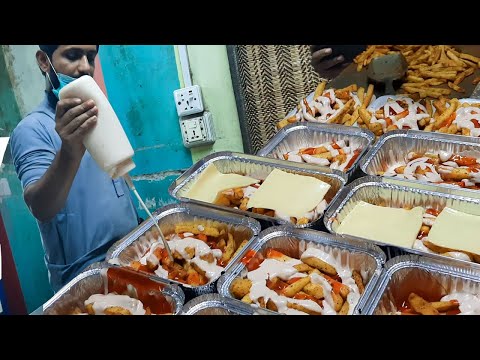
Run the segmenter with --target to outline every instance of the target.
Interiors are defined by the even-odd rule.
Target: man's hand
[[[342,54],[332,57],[332,48],[325,47],[320,49],[318,46],[312,46],[311,48],[312,56],[311,63],[317,73],[323,78],[327,79],[331,79],[335,78],[338,74],[350,64],[350,62],[346,61],[344,55]]]
[[[96,125],[98,110],[93,100],[88,100],[84,102],[77,98],[68,98],[60,100],[57,104],[56,113],[56,130],[62,141],[62,150],[69,156],[74,159],[81,159],[85,152],[85,148],[83,144],[84,136]]]

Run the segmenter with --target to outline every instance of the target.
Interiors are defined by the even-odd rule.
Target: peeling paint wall
[[[23,295],[28,312],[33,311],[53,295],[49,285],[47,271],[45,266],[40,236],[35,219],[30,213],[23,199],[23,191],[12,163],[9,149],[7,149],[3,167],[0,173],[0,178],[5,178],[9,185],[11,195],[3,199],[0,205],[0,209],[15,263]],[[42,95],[42,77],[39,71],[36,75],[34,70],[38,70],[35,61],[28,59],[34,57],[36,49],[31,46],[3,45],[0,54],[0,120],[0,136],[8,136],[25,114],[31,110],[40,102]],[[40,91],[40,101],[38,96],[34,96],[33,91]],[[30,79],[28,74],[32,75]]]
[[[137,189],[144,200],[149,198],[149,210],[155,210],[159,206],[169,204],[175,200],[168,195],[168,188],[171,182],[180,174],[180,170],[187,168],[192,164],[190,151],[183,146],[178,118],[173,98],[173,91],[180,87],[174,51],[174,47],[170,45],[121,45],[117,46],[103,45],[100,50],[100,58],[109,100],[123,125],[135,151],[134,160],[137,166],[131,173]],[[147,214],[138,207],[140,215],[145,218]]]
[[[6,45],[4,50],[7,67],[9,71],[20,114],[23,117],[36,107],[42,101],[45,87],[45,81],[36,63],[35,54],[38,49],[38,45],[18,45],[10,46]]]

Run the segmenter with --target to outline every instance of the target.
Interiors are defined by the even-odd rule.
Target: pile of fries
[[[466,91],[458,85],[465,79],[472,75],[476,69],[480,67],[480,58],[458,51],[454,47],[446,45],[369,45],[366,50],[357,56],[354,61],[357,65],[357,71],[361,71],[366,66],[375,58],[389,54],[401,52],[407,61],[408,67],[406,82],[401,85],[402,89],[409,94],[416,94],[420,98],[448,96],[454,90],[462,94]],[[473,80],[474,85],[480,81],[480,76]],[[447,84],[450,89],[437,87]]]
[[[430,124],[424,129],[427,131],[432,131],[453,134],[478,137],[480,134],[480,103],[461,103],[456,98],[448,100],[444,98],[442,98],[433,102],[434,110]]]
[[[327,82],[323,80],[317,87],[314,93],[312,101],[308,101],[307,98],[303,98],[297,107],[295,114],[282,120],[277,125],[278,130],[292,123],[300,121],[304,121],[351,126],[355,124],[360,120],[359,124],[363,123],[360,117],[360,108],[366,109],[374,99],[374,88],[371,83],[366,90],[362,87],[358,87],[356,83],[340,89],[329,89],[325,90]]]

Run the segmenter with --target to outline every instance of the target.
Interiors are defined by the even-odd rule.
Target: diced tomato
[[[303,300],[311,300],[315,302],[317,302],[317,299],[316,299],[312,296],[305,293],[298,293],[293,296],[294,299]]]
[[[269,279],[267,279],[266,286],[270,289],[278,293],[279,293],[289,285],[285,282],[278,279],[275,280],[277,281],[273,281]]]
[[[345,168],[345,169],[349,169],[354,163],[360,154],[360,150],[358,149],[354,151],[354,155],[353,156],[348,163]]]
[[[322,274],[326,279],[332,287],[333,290],[335,294],[339,294],[340,292],[340,290],[343,285],[341,282],[337,281],[328,275]]]
[[[199,234],[197,235],[197,239],[198,239],[202,241],[207,242],[208,238],[207,235],[203,234]]]
[[[301,277],[296,277],[289,279],[287,282],[289,285],[294,283],[299,280],[303,278]]]
[[[475,165],[477,164],[476,159],[477,158],[471,157],[458,155],[454,155],[451,160],[455,162],[460,166],[468,166]]]
[[[443,122],[441,127],[448,127],[452,124],[456,117],[456,113],[453,113]]]
[[[446,313],[446,315],[456,315],[461,313],[461,311],[458,307],[457,309],[448,310]]]
[[[241,260],[242,263],[246,265],[256,254],[256,251],[252,250],[249,250],[244,256]]]
[[[266,258],[278,259],[283,257],[284,256],[286,255],[279,251],[278,251],[273,248],[268,248],[266,251]]]
[[[259,268],[261,264],[263,261],[263,259],[259,259],[258,257],[254,257],[248,262],[246,266],[248,270],[249,271],[253,271]]]
[[[261,254],[256,255],[258,254],[254,251],[250,249],[242,259],[241,262],[247,266],[248,271],[252,271],[258,268],[263,261],[263,258]]]
[[[311,147],[312,148],[307,148],[302,150],[301,152],[302,154],[313,155],[315,154],[315,148]]]
[[[335,141],[332,141],[332,145],[331,145],[334,149],[339,150],[337,149],[341,149],[341,148]]]
[[[426,208],[426,213],[427,213],[434,216],[438,216],[440,212],[440,211],[437,210],[432,208],[428,208],[427,210]]]

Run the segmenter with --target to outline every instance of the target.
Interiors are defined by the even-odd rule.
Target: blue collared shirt
[[[83,157],[64,206],[54,218],[47,222],[37,221],[45,254],[45,260],[49,274],[50,283],[54,291],[58,290],[91,263],[104,260],[106,252],[115,241],[122,238],[138,225],[137,214],[128,186],[123,179],[112,180],[96,163],[87,150]],[[42,103],[19,123],[11,135],[10,145],[15,168],[24,189],[29,185],[40,179],[52,163],[61,146],[61,140],[55,129],[55,110],[46,96]]]

